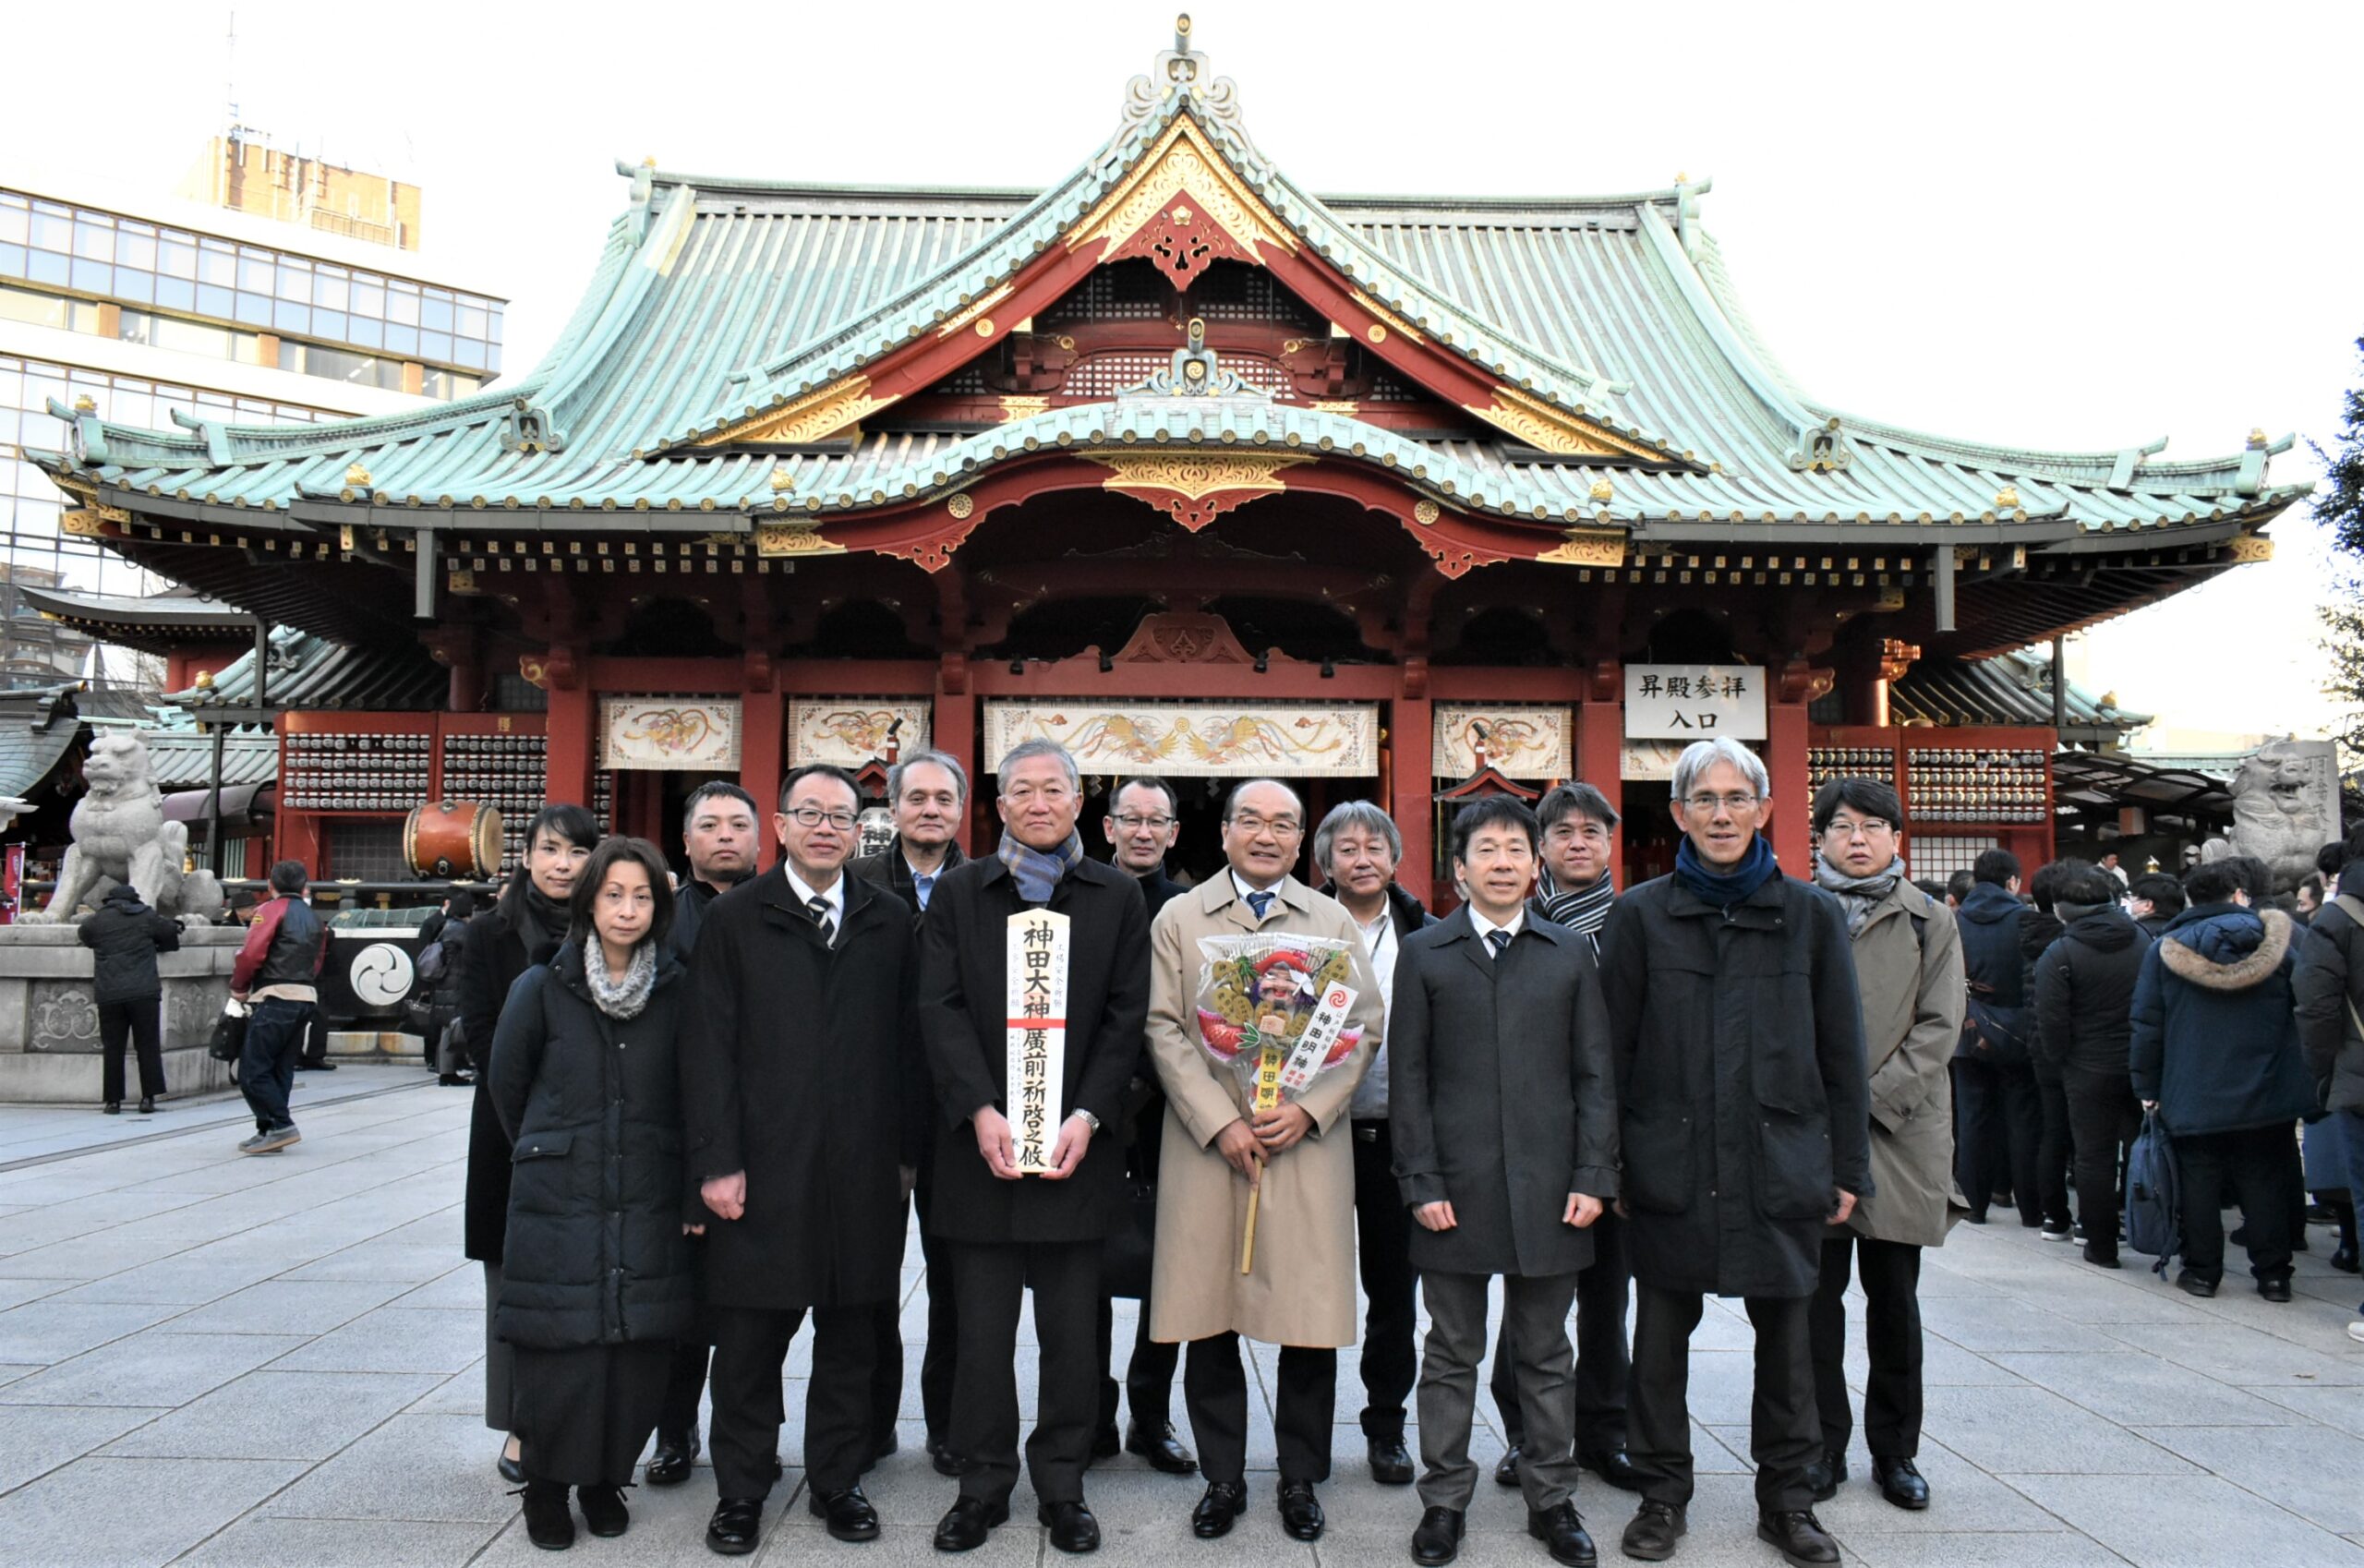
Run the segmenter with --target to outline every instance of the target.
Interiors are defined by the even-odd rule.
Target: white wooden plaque
[[[1009,916],[1007,939],[1007,1089],[1017,1164],[1020,1172],[1040,1173],[1053,1168],[1052,1152],[1066,1112],[1062,1104],[1071,917],[1042,909]]]

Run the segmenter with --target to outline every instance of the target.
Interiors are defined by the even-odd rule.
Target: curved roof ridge
[[[2078,467],[2110,469],[2129,453],[2142,454],[2130,467],[2133,478],[2166,475],[2188,476],[2233,471],[2240,467],[2244,453],[2237,452],[2225,456],[2155,463],[2148,459],[2166,446],[2167,438],[2120,448],[2084,452],[2061,451],[1979,441],[1929,432],[1816,404],[1814,410],[1839,421],[1851,432],[1891,444],[1900,444],[1921,449],[1921,454],[1975,466],[2006,470]]]

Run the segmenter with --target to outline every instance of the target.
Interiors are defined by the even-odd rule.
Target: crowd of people
[[[502,895],[456,933],[455,1036],[475,1082],[464,1233],[487,1284],[486,1416],[537,1546],[625,1531],[629,1484],[679,1485],[711,1451],[715,1552],[753,1552],[777,1481],[786,1357],[811,1320],[802,1450],[808,1507],[839,1540],[880,1534],[862,1478],[895,1447],[905,1368],[898,1287],[910,1206],[921,1219],[928,1327],[918,1373],[929,1461],[954,1487],[934,1545],[963,1552],[1004,1523],[1022,1467],[1055,1549],[1097,1549],[1086,1473],[1121,1450],[1205,1483],[1188,1520],[1200,1538],[1224,1537],[1249,1505],[1247,1339],[1276,1346],[1277,1516],[1295,1539],[1322,1537],[1340,1348],[1359,1345],[1364,1458],[1375,1481],[1417,1487],[1416,1562],[1453,1562],[1480,1478],[1469,1450],[1495,1281],[1491,1389],[1513,1447],[1493,1471],[1554,1562],[1598,1560],[1575,1497],[1582,1472],[1638,1496],[1620,1546],[1646,1562],[1677,1552],[1694,1490],[1687,1350],[1709,1295],[1741,1298],[1753,1329],[1756,1533],[1794,1564],[1840,1561],[1813,1509],[1844,1484],[1856,1416],[1844,1369],[1850,1284],[1860,1285],[1869,1364],[1861,1415],[1874,1488],[1900,1509],[1931,1504],[1922,1474],[1921,1257],[1957,1224],[2004,1214],[2117,1268],[2128,1149],[2148,1113],[2171,1129],[2180,1171],[2182,1288],[2211,1296],[2222,1282],[2226,1203],[2265,1298],[2286,1301],[2308,1197],[2364,1190],[2364,909],[2335,853],[2310,930],[2275,907],[2263,867],[2232,858],[2130,886],[2112,863],[2054,862],[2022,890],[2012,857],[1989,850],[1961,887],[1926,888],[1906,875],[1903,805],[1885,781],[1836,778],[1811,802],[1814,864],[1784,876],[1763,833],[1775,803],[1755,754],[1724,740],[1683,753],[1670,802],[1682,836],[1673,874],[1621,892],[1610,871],[1618,811],[1588,784],[1466,803],[1450,826],[1455,910],[1440,920],[1396,883],[1403,836],[1377,805],[1347,801],[1316,825],[1284,781],[1240,782],[1221,813],[1222,871],[1191,887],[1167,874],[1181,823],[1175,790],[1154,777],[1121,781],[1101,823],[1109,858],[1086,854],[1076,761],[1043,741],[997,759],[997,846],[963,858],[970,780],[954,756],[923,751],[891,769],[892,842],[859,858],[861,786],[835,766],[795,768],[770,820],[780,861],[758,874],[759,805],[732,783],[704,785],[687,803],[679,889],[653,845],[609,836],[578,805],[543,808]],[[261,1146],[284,1147],[286,1060],[318,949],[297,885],[251,932],[236,988],[259,1001],[247,1088]],[[1018,1336],[1032,1292],[1037,1417],[1021,1433]],[[1276,1080],[1298,986],[1326,1031]],[[1111,1376],[1115,1295],[1141,1301],[1122,1382]],[[1245,1024],[1210,1011],[1209,974],[1229,961]],[[1269,1066],[1244,1073],[1216,1045],[1247,1038]],[[2354,1269],[2353,1205],[2335,1263]],[[1189,1445],[1172,1421],[1177,1370]]]

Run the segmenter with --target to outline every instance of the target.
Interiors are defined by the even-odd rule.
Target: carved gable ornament
[[[1079,454],[1113,470],[1103,488],[1131,495],[1167,513],[1180,526],[1194,533],[1244,502],[1287,489],[1280,472],[1313,460],[1304,455],[1177,450],[1174,451],[1124,451]]]

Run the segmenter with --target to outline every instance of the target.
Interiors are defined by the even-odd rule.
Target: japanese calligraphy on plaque
[[[1624,732],[1627,739],[1666,739],[1690,741],[1725,737],[1744,741],[1761,741],[1767,738],[1766,671],[1762,667],[1648,665],[1624,665]]]
[[[1007,939],[1007,1095],[1018,1169],[1034,1175],[1052,1169],[1056,1133],[1066,1115],[1062,1104],[1071,918],[1045,909],[1009,916]]]

